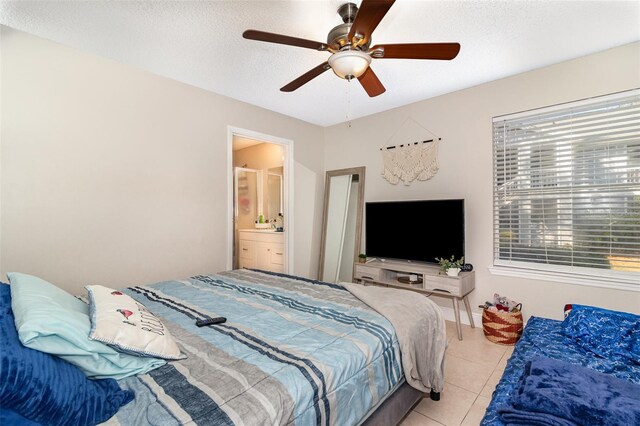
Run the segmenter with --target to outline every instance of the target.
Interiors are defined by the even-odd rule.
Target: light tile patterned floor
[[[513,346],[504,346],[491,343],[485,338],[481,328],[472,329],[468,326],[463,326],[463,341],[458,341],[455,323],[447,321],[448,347],[445,360],[445,389],[442,393],[440,401],[436,402],[426,398],[419,402],[409,414],[401,422],[400,426],[477,426],[483,417],[486,408],[490,401],[492,393],[501,376],[507,361],[513,350]]]

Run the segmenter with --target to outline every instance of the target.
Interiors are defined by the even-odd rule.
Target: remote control
[[[210,325],[219,324],[226,322],[227,319],[224,317],[216,317],[214,318],[209,318],[201,319],[196,321],[196,326],[201,327]]]

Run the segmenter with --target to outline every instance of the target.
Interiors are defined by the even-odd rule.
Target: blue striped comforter
[[[120,380],[121,387],[135,391],[136,399],[121,409],[109,423],[132,424],[266,425],[287,424],[310,425],[350,425],[358,423],[399,384],[403,377],[399,348],[394,329],[388,321],[340,286],[290,276],[246,270],[237,270],[210,276],[199,276],[183,281],[171,281],[123,290],[161,317],[188,358],[170,363],[147,374]],[[200,328],[195,326],[195,319],[217,316],[229,318],[224,324]]]

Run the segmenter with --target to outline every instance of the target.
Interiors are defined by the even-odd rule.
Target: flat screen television
[[[465,237],[464,199],[447,200],[398,201],[390,202],[367,202],[365,213],[365,235],[366,253],[368,257],[395,259],[437,263],[436,258],[449,258],[453,255],[457,259],[464,257]]]

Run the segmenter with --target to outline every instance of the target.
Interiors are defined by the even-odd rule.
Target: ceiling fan
[[[372,58],[448,60],[455,59],[460,49],[460,43],[431,43],[385,44],[370,46],[372,33],[396,0],[363,0],[360,9],[353,3],[346,3],[339,7],[337,11],[344,23],[337,26],[329,32],[326,43],[255,30],[246,30],[243,34],[244,38],[254,40],[301,47],[333,53],[327,60],[279,89],[284,92],[292,92],[329,69],[333,70],[336,75],[346,80],[357,79],[370,97],[378,96],[386,90],[370,66]]]

